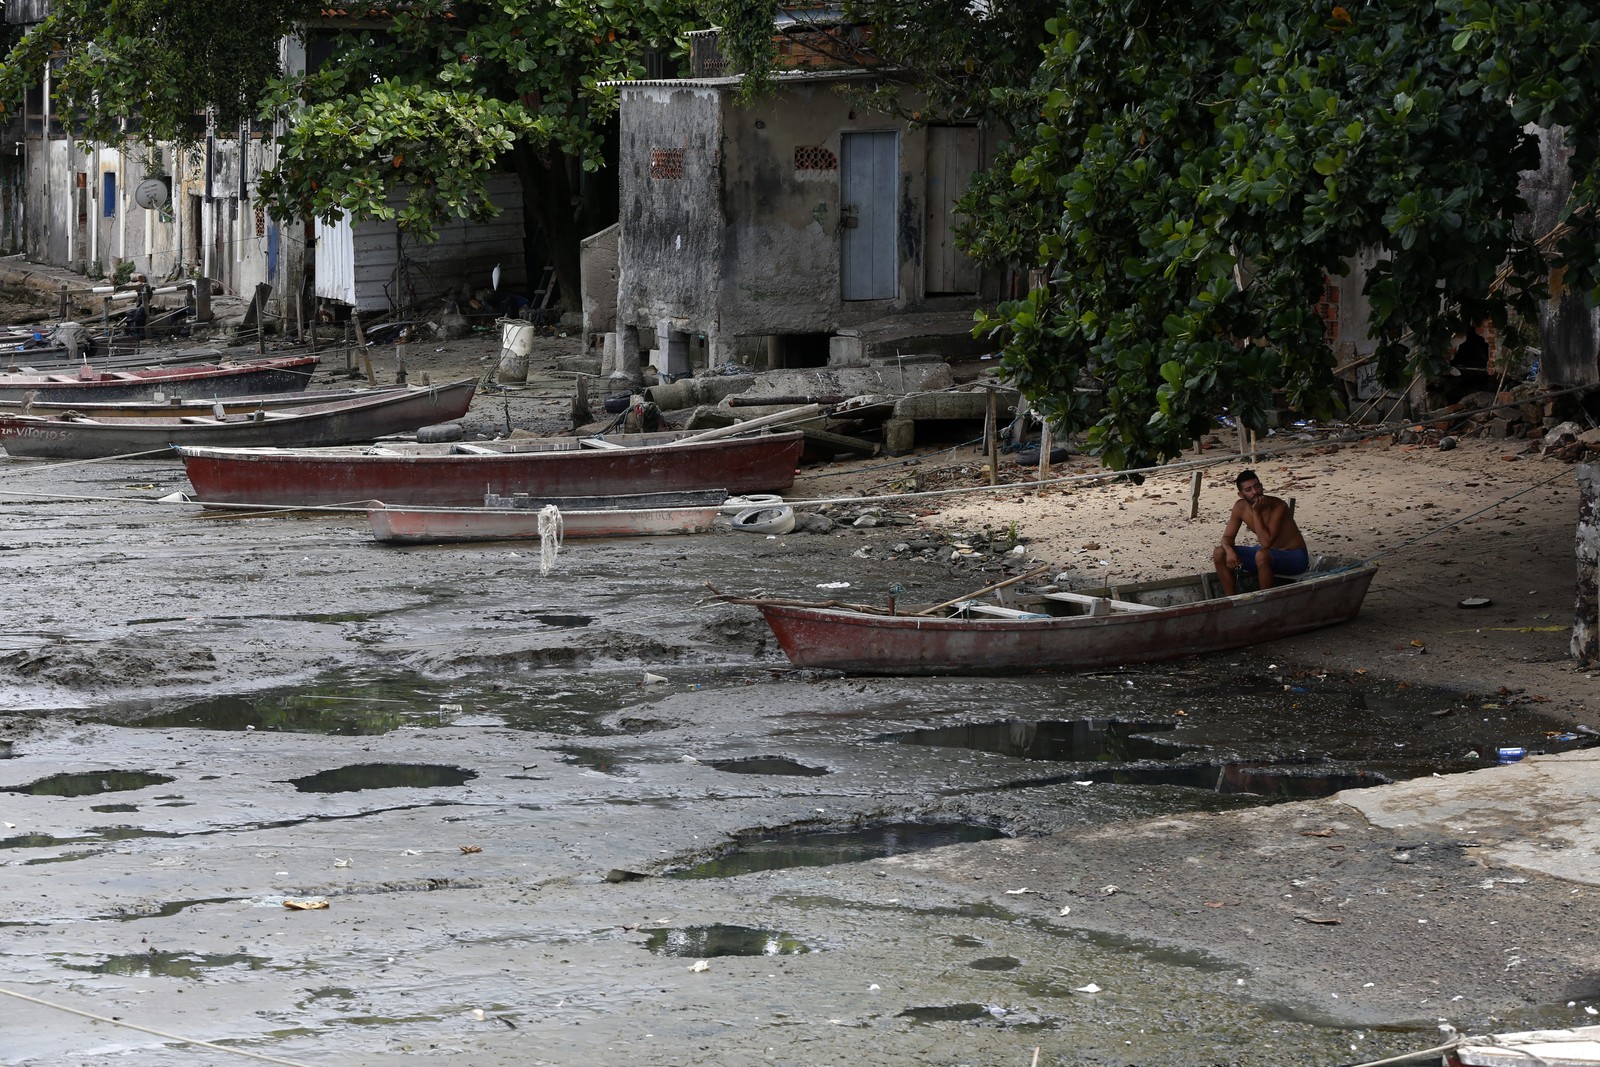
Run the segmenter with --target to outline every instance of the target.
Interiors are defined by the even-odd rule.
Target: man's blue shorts
[[[1270,550],[1272,571],[1276,575],[1297,575],[1307,571],[1309,564],[1308,550],[1303,548],[1284,550]],[[1257,546],[1240,546],[1235,549],[1241,564],[1240,569],[1248,573],[1255,574],[1257,570],[1256,563]]]

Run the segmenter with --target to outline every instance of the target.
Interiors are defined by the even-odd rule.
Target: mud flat
[[[232,1047],[296,1063],[648,1064],[985,1063],[1193,1065],[1363,1062],[1436,1044],[1439,1023],[1490,1032],[1582,1023],[1595,1003],[1593,841],[1564,821],[1593,808],[1584,699],[1491,681],[1509,668],[1487,662],[1446,690],[1405,672],[1430,657],[1381,608],[1351,627],[1203,661],[1073,677],[849,679],[790,671],[751,609],[700,602],[705,585],[810,596],[841,580],[863,599],[939,600],[987,583],[995,566],[952,560],[940,523],[964,537],[1010,522],[955,514],[771,539],[740,533],[567,545],[542,578],[536,546],[379,549],[358,516],[208,518],[158,499],[185,486],[169,463],[6,471],[11,618],[1,657],[0,884],[6,977],[0,1038],[8,1064],[228,1064]],[[1088,493],[1043,512],[1020,494],[1024,557],[1086,572],[1177,535],[1182,523],[1043,529],[1050,511],[1090,513]],[[1512,634],[1436,639],[1485,661],[1507,641],[1528,658],[1556,648],[1537,593],[1503,605]],[[802,493],[866,492],[906,470],[860,466],[811,471]],[[1114,523],[1156,490],[1100,489]],[[221,1046],[204,1049],[58,1010],[74,1009]],[[1494,766],[1504,745],[1565,753]],[[929,453],[921,469],[962,465]]]

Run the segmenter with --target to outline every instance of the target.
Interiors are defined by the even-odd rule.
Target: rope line
[[[91,1020],[155,1036],[164,1039],[287,1067],[311,1067],[303,1062],[284,1059],[218,1044],[209,1041],[183,1036],[49,1001],[1,987],[0,994],[36,1005],[53,1009]]]

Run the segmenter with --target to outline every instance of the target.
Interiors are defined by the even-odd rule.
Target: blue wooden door
[[[898,296],[899,267],[895,241],[899,171],[898,133],[891,132],[843,133],[841,139],[841,203],[840,220],[842,239],[841,283],[843,300],[889,299]]]

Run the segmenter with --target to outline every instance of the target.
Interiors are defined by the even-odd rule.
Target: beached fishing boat
[[[1272,588],[1222,597],[1212,574],[1070,592],[1046,592],[1000,604],[969,597],[924,610],[838,603],[812,604],[762,597],[720,596],[729,602],[751,604],[760,610],[786,655],[797,666],[871,674],[992,674],[1083,670],[1199,655],[1247,646],[1354,619],[1378,566],[1372,562],[1354,563],[1322,558],[1304,575],[1281,581]]]
[[[628,434],[605,437],[515,438],[477,443],[427,444],[394,442],[367,447],[315,449],[180,447],[197,501],[208,507],[263,506],[282,508],[345,505],[369,501],[433,507],[476,507],[487,494],[571,497],[682,491],[715,488],[737,493],[782,491],[792,485],[804,436],[794,431],[705,438],[703,434],[679,432]]]
[[[47,373],[0,372],[0,398],[50,403],[82,400],[99,401],[152,398],[158,392],[168,397],[203,399],[252,393],[266,393],[304,389],[320,358],[316,356],[301,355],[204,364],[187,364],[101,371],[85,363],[73,372]]]
[[[171,447],[180,444],[212,444],[228,446],[308,446],[346,444],[412,431],[426,425],[458,419],[467,412],[477,380],[465,379],[453,383],[350,394],[334,394],[322,403],[275,409],[266,401],[251,413],[212,413],[140,418],[92,418],[76,413],[49,416],[0,414],[0,445],[14,458],[77,459],[133,456],[179,458]]]
[[[540,499],[529,497],[489,497],[500,503],[478,508],[425,508],[392,506],[376,502],[367,514],[376,541],[394,544],[455,543],[542,539],[549,529],[546,508],[555,507],[562,538],[635,537],[698,533],[710,530],[728,494],[724,489],[683,493],[655,493],[600,497]]]
[[[228,397],[183,398],[162,396],[151,399],[62,402],[42,402],[0,397],[0,414],[58,415],[72,412],[95,419],[145,418],[213,414],[219,404],[227,414],[253,413],[264,407],[276,410],[330,402],[341,399],[407,392],[408,386],[397,385],[360,389],[338,390],[305,390],[289,392],[250,394]]]
[[[1600,1026],[1580,1027],[1511,1033],[1480,1037],[1462,1036],[1443,1061],[1450,1067],[1600,1067]]]

